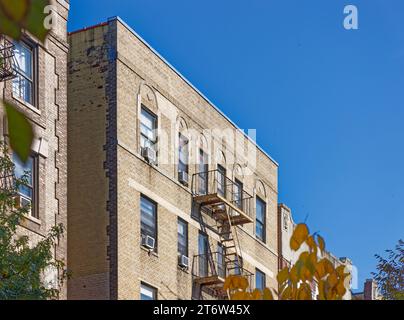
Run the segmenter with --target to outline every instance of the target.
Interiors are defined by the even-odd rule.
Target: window
[[[223,167],[219,165],[218,164],[217,177],[217,184],[218,194],[224,197],[226,196],[226,169]]]
[[[157,207],[156,203],[144,196],[141,196],[141,237],[143,238],[149,236],[155,239],[155,248],[157,248]]]
[[[258,269],[256,269],[255,279],[256,284],[255,285],[256,289],[263,290],[265,289],[266,285],[266,277],[264,273]]]
[[[242,199],[243,189],[243,184],[239,180],[235,179],[234,190],[234,202],[238,208],[243,209],[243,203]]]
[[[243,260],[242,257],[238,256],[237,257],[235,260],[235,275],[242,275],[243,264]]]
[[[183,220],[179,218],[178,219],[178,251],[179,255],[183,255],[188,257],[188,223]]]
[[[157,117],[152,113],[142,106],[141,110],[140,123],[141,139],[140,143],[142,148],[148,147],[151,148],[156,151],[157,133]]]
[[[16,70],[17,74],[17,77],[13,79],[12,85],[13,91],[13,95],[18,98],[34,106],[34,53],[32,48],[23,42],[15,42],[14,54],[17,62],[17,66]]]
[[[265,242],[266,238],[266,203],[258,197],[256,199],[256,237],[261,240]]]
[[[288,220],[288,215],[285,213],[283,217],[284,219],[283,224],[284,222],[284,228],[286,232],[288,229],[288,224],[289,218]]]
[[[208,173],[209,169],[208,160],[207,154],[201,149],[199,151],[199,179],[199,194],[200,194],[204,195],[208,193]]]
[[[15,175],[17,179],[23,179],[26,184],[20,185],[18,191],[20,198],[22,206],[30,206],[30,210],[29,214],[34,217],[38,219],[35,208],[35,200],[36,170],[36,159],[32,156],[29,157],[26,163],[23,163],[16,154],[13,154],[13,162],[15,166],[14,171]]]
[[[198,243],[199,264],[199,274],[202,278],[203,277],[208,275],[208,248],[209,244],[208,242],[208,238],[206,234],[200,232],[199,234]]]
[[[140,300],[157,300],[157,289],[148,285],[144,283],[141,283],[140,294]]]
[[[222,244],[218,243],[217,262],[218,273],[219,277],[225,278],[226,276],[225,257],[225,252],[224,248]]]
[[[187,138],[180,133],[179,136],[179,153],[178,170],[179,174],[181,172],[188,174],[189,170],[188,164],[189,162],[189,142]]]

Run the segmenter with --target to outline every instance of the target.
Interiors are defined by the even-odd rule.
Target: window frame
[[[236,178],[235,177],[234,184],[234,194],[233,196],[235,205],[240,209],[243,210],[243,193],[244,187],[243,182]],[[237,194],[238,196],[238,197],[236,196]]]
[[[140,197],[140,227],[141,241],[143,237],[149,236],[153,237],[155,241],[154,252],[157,252],[158,246],[158,204],[150,198],[143,194],[141,194]],[[153,206],[154,210],[154,234],[152,235],[144,232],[143,224],[142,219],[142,200],[149,202]]]
[[[260,270],[261,269],[256,268],[255,277],[255,288],[260,290],[264,290],[266,286],[266,274]],[[261,282],[262,288],[258,288],[257,283],[258,278],[257,275],[259,274],[263,277],[261,278],[262,284]]]
[[[188,222],[179,217],[178,218],[177,223],[177,227],[181,224],[183,225],[185,232],[185,248],[184,252],[181,252],[180,245],[181,247],[180,240],[180,234],[177,228],[177,247],[178,255],[184,255],[187,257],[189,257],[189,227]]]
[[[217,166],[217,188],[218,194],[224,196],[222,197],[226,198],[226,189],[227,191],[226,185],[227,175],[226,168],[223,166],[219,164]],[[220,177],[223,181],[220,181],[219,178]],[[222,188],[224,189],[221,189]]]
[[[143,301],[151,301],[158,300],[158,289],[155,287],[148,284],[144,282],[141,282],[140,285],[140,300]],[[145,288],[147,291],[147,289],[151,291],[153,296],[153,299],[148,299],[146,300],[142,299],[142,288]]]
[[[179,133],[178,154],[178,165],[177,169],[178,173],[183,172],[189,174],[189,155],[190,157],[189,148],[189,140],[186,136],[181,133]],[[182,163],[181,158],[182,152],[185,148],[186,152],[186,155],[187,163]],[[181,142],[183,138],[186,143],[183,145],[187,147],[183,148]],[[185,170],[182,170],[182,165],[184,166]]]
[[[18,64],[18,68],[16,68],[17,77],[11,81],[12,91],[12,97],[17,100],[34,108],[39,110],[38,106],[37,97],[38,83],[38,79],[37,75],[38,73],[37,69],[38,61],[37,45],[25,37],[17,41],[13,42],[14,46],[22,46],[29,50],[31,54],[31,78],[24,74],[24,72],[20,71],[20,67]],[[21,77],[30,83],[31,88],[30,92],[31,96],[31,101],[27,101],[22,97],[14,92],[14,80],[19,79]]]
[[[199,183],[198,188],[199,193],[205,195],[209,193],[209,155],[201,148],[199,148],[198,165],[198,177]],[[202,189],[202,181],[204,181],[204,185],[205,187],[203,191]],[[202,169],[203,171],[200,170]]]
[[[31,176],[31,185],[25,185],[31,192],[31,198],[26,195],[19,190],[18,193],[19,196],[26,199],[26,200],[31,201],[31,207],[28,216],[39,220],[38,199],[39,175],[38,170],[39,172],[39,157],[36,153],[31,153],[29,157],[32,161]],[[17,157],[19,162],[23,163],[18,157],[18,156],[14,151],[12,154],[12,159],[14,166],[14,173],[16,176],[16,169],[17,165],[14,159]],[[23,175],[24,175],[27,170],[24,170]],[[16,177],[19,179],[22,177]]]
[[[266,234],[266,224],[267,216],[266,218],[267,207],[267,203],[263,199],[258,196],[256,196],[256,208],[255,227],[255,234],[256,238],[265,243],[267,235]],[[258,205],[259,201],[262,204],[263,208],[264,208],[262,213],[263,221],[260,221],[258,218],[258,213],[257,215],[258,209]],[[263,231],[262,238],[257,232],[257,226],[258,224],[262,226],[262,233]]]
[[[139,140],[140,147],[141,149],[147,147],[147,146],[142,145],[142,138],[143,138],[152,145],[150,146],[156,153],[157,155],[158,132],[158,116],[143,104],[141,104],[139,122],[140,126],[139,130],[140,136],[139,134],[140,142]],[[142,120],[142,113],[144,112],[153,118],[153,123],[155,127],[151,130],[154,134],[154,141],[149,138],[148,136],[143,133],[142,128],[143,123]]]

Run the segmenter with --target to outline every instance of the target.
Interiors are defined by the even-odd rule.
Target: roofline
[[[243,131],[227,116],[211,101],[198,89],[183,75],[171,64],[159,53],[145,40],[131,27],[121,18],[119,16],[116,16],[108,18],[107,22],[115,21],[119,21],[123,25],[135,36],[147,47],[162,61],[168,66],[185,82],[195,91],[207,102],[222,116],[240,132],[251,142],[266,156],[279,168],[278,162],[273,159],[264,149],[259,146],[257,142],[250,137]],[[100,26],[105,25],[105,23],[101,23],[94,26],[71,32],[70,34],[73,34],[88,30]]]

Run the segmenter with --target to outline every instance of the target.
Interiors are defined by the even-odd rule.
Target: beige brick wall
[[[35,84],[37,96],[35,109],[12,96],[12,81],[0,83],[0,96],[6,101],[15,105],[21,111],[25,113],[34,126],[35,140],[31,150],[38,155],[38,180],[36,204],[38,208],[39,219],[26,219],[22,224],[22,233],[28,235],[33,244],[43,238],[55,224],[61,223],[67,228],[67,74],[66,70],[68,49],[67,38],[67,23],[69,7],[68,2],[61,0],[53,1],[57,11],[56,18],[56,27],[52,29],[45,42],[41,43],[26,32],[23,38],[33,43],[37,56],[35,63],[36,67],[36,79]],[[66,246],[67,239],[66,234],[61,240],[55,251],[56,258],[66,261],[67,257]],[[7,140],[7,128],[2,105],[0,111],[0,130]],[[66,299],[66,287],[62,287],[60,299]]]
[[[199,222],[191,217],[192,205],[191,189],[178,184],[175,161],[161,161],[157,167],[151,166],[140,157],[139,134],[139,114],[141,103],[158,115],[158,128],[165,132],[172,130],[173,134],[160,139],[159,156],[168,155],[167,160],[176,160],[177,154],[165,152],[175,143],[181,126],[200,134],[206,129],[228,129],[227,136],[237,135],[238,141],[233,145],[229,139],[225,145],[220,134],[204,146],[211,158],[210,170],[216,169],[217,161],[225,165],[230,179],[237,177],[243,181],[246,191],[253,195],[257,194],[267,202],[267,240],[265,244],[255,239],[253,224],[240,228],[239,232],[245,267],[254,273],[256,267],[267,274],[267,286],[276,287],[277,259],[277,164],[237,131],[234,125],[227,119],[124,25],[116,20],[111,20],[108,24],[71,35],[70,80],[72,84],[69,93],[69,132],[72,142],[69,147],[71,175],[77,175],[77,180],[69,180],[69,190],[74,189],[69,195],[69,240],[69,247],[74,253],[68,254],[72,269],[81,270],[78,277],[107,272],[117,275],[117,281],[110,277],[111,298],[126,299],[138,299],[140,295],[140,282],[144,282],[158,288],[158,299],[190,299],[192,294],[192,283],[191,268],[187,271],[180,270],[177,263],[177,218],[181,217],[189,223],[189,258],[198,254],[198,242]],[[158,203],[158,250],[155,255],[140,247],[140,197],[142,193]],[[106,74],[104,66],[105,56],[89,58],[88,52],[100,50],[108,38],[109,72],[116,71],[116,78]],[[89,298],[80,287],[85,284],[76,279],[75,285],[69,286],[74,297]],[[116,81],[116,90],[106,99],[104,90],[95,88]],[[106,180],[104,168],[99,165],[104,162],[115,174],[116,180]],[[109,271],[104,260],[107,246],[116,251],[116,256],[110,255]],[[115,220],[110,218],[116,214],[116,226],[109,225],[110,236],[116,231],[117,241],[106,237],[107,226]],[[213,232],[209,232],[212,249],[216,250],[218,238]],[[88,191],[86,180],[97,181],[97,190]],[[107,184],[109,188],[110,206],[108,212],[105,205]],[[97,237],[104,240],[96,242],[87,229],[96,230]],[[80,204],[85,197],[91,198],[92,207]],[[83,252],[95,252],[103,259],[94,259]],[[221,152],[225,153],[226,161],[215,159]],[[190,165],[190,176],[197,171],[197,165]],[[92,143],[77,142],[90,135]],[[111,139],[115,141],[115,148],[105,147]],[[82,155],[87,152],[92,153],[92,161]],[[197,155],[196,150],[191,150],[191,158],[195,160]],[[79,228],[74,226],[79,220],[80,225],[90,224]],[[106,129],[111,127],[111,120],[117,131]],[[242,148],[245,152],[237,153],[235,148]],[[116,157],[116,162],[108,160],[113,158],[111,151]],[[104,121],[107,113],[109,122]],[[95,111],[97,104],[102,105]]]
[[[106,159],[104,147],[106,143],[106,91],[105,80],[108,63],[104,43],[104,33],[108,27],[101,27],[70,37],[69,82],[68,147],[69,178],[68,182],[69,192],[68,202],[69,214],[68,224],[69,228],[68,239],[68,268],[71,274],[71,278],[68,282],[68,299],[77,299],[84,297],[91,299],[107,299],[109,295],[109,268],[107,258],[107,230],[108,218],[106,210],[108,197],[108,182],[104,166]]]

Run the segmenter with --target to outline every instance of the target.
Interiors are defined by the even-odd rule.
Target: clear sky
[[[170,0],[71,0],[70,31],[95,24],[117,15],[123,19],[224,112],[228,116],[243,129],[257,129],[257,142],[280,164],[279,177],[279,201],[291,206],[296,222],[307,221],[312,231],[319,231],[326,239],[328,249],[338,256],[349,256],[358,268],[360,283],[370,276],[376,265],[374,255],[394,246],[404,234],[404,2],[400,0],[293,0]],[[355,4],[359,11],[359,29],[347,31],[343,27],[344,5]]]

